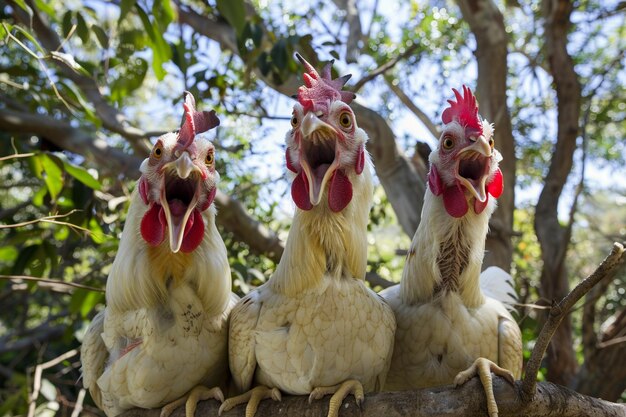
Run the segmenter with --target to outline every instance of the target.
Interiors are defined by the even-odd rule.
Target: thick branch
[[[346,13],[346,19],[348,26],[348,37],[346,41],[346,62],[351,63],[357,62],[358,57],[360,53],[361,47],[359,44],[363,37],[362,29],[359,12],[357,6],[357,0],[332,0],[338,8]]]
[[[561,299],[568,291],[568,281],[565,260],[570,239],[567,229],[560,225],[558,214],[558,205],[564,186],[571,171],[579,133],[581,88],[572,58],[568,52],[568,33],[573,5],[569,0],[544,0],[542,6],[545,34],[545,52],[556,91],[557,105],[557,137],[549,167],[535,211],[535,230],[541,249],[543,264],[541,279],[541,297],[548,299]],[[572,384],[578,365],[573,347],[571,320],[567,316],[564,323],[558,330],[552,342],[554,348],[549,351],[547,363],[548,379],[566,385]]]
[[[542,358],[552,337],[563,319],[567,316],[573,305],[585,295],[595,285],[603,279],[614,275],[617,270],[626,263],[626,252],[623,245],[615,242],[612,251],[591,275],[585,279],[580,283],[558,303],[551,308],[547,322],[544,325],[537,339],[529,360],[526,367],[526,371],[522,387],[522,391],[525,398],[531,398],[535,393],[536,379],[541,363]]]
[[[127,139],[136,152],[146,152],[149,148],[149,143],[145,141],[145,132],[131,126],[128,122],[126,116],[110,105],[100,91],[99,87],[94,79],[76,72],[64,62],[58,60],[54,60],[63,75],[74,82],[85,95],[89,102],[93,104],[95,111],[101,120],[105,128],[121,135]],[[32,27],[43,47],[50,51],[64,52],[61,41],[56,32],[49,27],[39,13],[38,8],[29,1],[32,15],[28,14],[11,0],[7,1],[12,7],[16,21],[20,22],[27,27]]]
[[[430,417],[483,416],[487,414],[485,399],[478,377],[457,388],[448,386],[411,391],[368,394],[363,405],[359,409],[352,396],[345,399],[340,411],[340,417]],[[560,386],[549,383],[539,383],[537,397],[530,403],[523,402],[519,395],[519,385],[513,386],[499,377],[494,379],[494,392],[501,417],[515,416],[540,417],[555,416],[566,417],[589,416],[622,417],[626,416],[626,406],[584,396]],[[262,401],[256,413],[256,417],[279,416],[318,417],[327,415],[329,396],[309,404],[307,396],[284,396],[280,403],[269,400]],[[216,416],[219,405],[215,400],[201,402],[196,412],[196,417]],[[135,409],[125,412],[121,417],[157,417],[160,410],[143,410]],[[244,417],[245,406],[238,406],[228,412],[222,414],[223,417]],[[179,407],[171,417],[184,417],[184,407]]]
[[[429,116],[424,113],[399,86],[389,79],[385,79],[387,84],[390,89],[399,99],[422,123],[429,131],[435,139],[439,138],[441,133],[439,129],[432,121]]]

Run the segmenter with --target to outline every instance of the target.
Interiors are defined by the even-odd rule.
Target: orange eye
[[[453,138],[449,136],[445,136],[443,139],[443,148],[447,150],[449,150],[453,148],[455,143]]]
[[[495,142],[493,138],[493,137],[489,139],[489,144],[492,150],[494,148]]]
[[[212,165],[214,162],[214,155],[212,152],[208,152],[205,159],[205,164],[208,165]]]
[[[352,123],[352,119],[349,112],[342,112],[340,116],[339,121],[341,126],[346,129],[351,127]]]
[[[154,148],[153,150],[153,154],[156,159],[160,159],[162,157],[163,153],[163,149],[161,143],[157,143]]]
[[[297,126],[299,121],[297,115],[294,114],[291,119],[291,125],[292,127],[296,127]]]

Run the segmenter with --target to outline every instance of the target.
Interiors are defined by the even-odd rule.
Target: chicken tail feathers
[[[480,287],[483,293],[487,296],[503,303],[508,311],[513,311],[518,299],[518,295],[515,289],[512,276],[499,267],[491,266],[483,271],[480,276]]]

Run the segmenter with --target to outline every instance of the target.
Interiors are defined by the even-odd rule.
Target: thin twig
[[[56,279],[44,278],[30,276],[20,275],[0,275],[0,279],[15,280],[23,280],[28,281],[48,283],[58,285],[71,287],[88,290],[89,291],[102,292],[106,291],[103,289],[89,286],[72,282],[67,282]]]
[[[418,43],[414,43],[410,46],[405,48],[404,52],[396,54],[393,58],[389,60],[382,65],[370,72],[355,83],[351,90],[356,93],[368,82],[392,69],[396,64],[410,55],[419,48],[420,44]]]
[[[79,417],[80,414],[83,408],[83,404],[86,393],[86,390],[82,387],[77,397],[76,404],[75,402],[73,413],[72,411],[71,417]]]
[[[537,376],[543,356],[553,335],[563,319],[568,313],[574,304],[579,300],[595,285],[603,279],[614,274],[626,261],[626,252],[622,244],[615,242],[611,252],[602,262],[591,275],[582,281],[567,295],[559,302],[553,305],[550,310],[548,319],[544,325],[537,339],[526,367],[525,375],[522,383],[521,390],[522,398],[526,401],[531,401],[535,394],[537,381]]]
[[[28,417],[34,417],[35,413],[36,405],[36,401],[38,398],[41,387],[41,383],[43,370],[50,368],[78,354],[79,350],[77,349],[73,349],[45,363],[37,365],[35,369],[33,387],[33,391],[29,399],[29,404]]]

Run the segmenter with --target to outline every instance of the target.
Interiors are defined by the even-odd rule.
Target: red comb
[[[305,111],[327,111],[330,101],[341,100],[349,105],[356,96],[354,93],[347,91],[342,91],[343,86],[350,79],[351,75],[346,75],[333,80],[331,77],[332,62],[328,63],[324,68],[321,76],[300,54],[296,53],[295,56],[303,65],[306,71],[303,76],[304,81],[304,85],[298,88],[298,100],[303,107]]]
[[[197,134],[205,132],[219,125],[220,121],[216,115],[214,110],[201,112],[195,110],[195,100],[193,96],[190,92],[186,91],[184,93],[184,120],[181,128],[179,132],[178,143],[184,150],[192,143],[195,136]]]
[[[463,98],[461,95],[456,89],[452,89],[455,95],[457,101],[451,100],[447,100],[450,105],[442,114],[442,119],[443,123],[447,124],[456,119],[463,127],[468,127],[482,134],[482,123],[478,115],[478,105],[475,97],[471,91],[467,86],[463,85]]]

